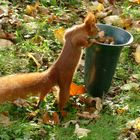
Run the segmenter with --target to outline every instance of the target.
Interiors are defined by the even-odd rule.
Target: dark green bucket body
[[[92,46],[86,49],[85,66],[85,83],[88,93],[93,96],[97,96],[100,97],[108,91],[111,85],[112,79],[115,72],[116,66],[123,46],[128,45],[133,42],[133,38],[131,34],[124,30],[123,29],[108,25],[102,24],[98,24],[97,26],[102,30],[105,32],[105,36],[111,36],[115,39],[115,43],[114,45],[99,43]]]

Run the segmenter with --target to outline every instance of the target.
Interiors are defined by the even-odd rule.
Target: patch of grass
[[[138,19],[140,18],[139,9],[139,4],[135,3],[132,3],[127,0],[125,1],[122,3],[121,2],[121,6],[123,10],[123,15],[128,16],[126,17],[131,17],[131,18],[139,20]]]
[[[85,122],[85,120],[80,120],[80,126],[81,128],[85,128],[91,130],[91,134],[90,132],[87,137],[83,137],[82,140],[112,140],[117,139],[115,138],[119,135],[118,124],[119,122],[117,121],[117,117],[109,114],[103,113],[105,114],[102,114],[100,119],[96,121],[94,121],[87,125],[81,124]],[[56,130],[56,139],[61,140],[69,139],[70,140],[74,140],[78,139],[76,135],[74,134],[75,126],[73,125],[71,125],[67,128],[63,128],[57,127]]]

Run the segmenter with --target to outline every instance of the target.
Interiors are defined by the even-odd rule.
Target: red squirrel
[[[43,72],[39,72],[23,74],[12,75],[8,76],[0,77],[0,103],[2,103],[6,101],[12,101],[18,98],[25,98],[28,96],[35,95],[39,95],[39,103],[43,100],[46,95],[52,88],[53,87],[57,85],[60,89],[58,97],[58,106],[61,112],[63,109],[69,98],[69,95],[70,85],[72,81],[73,75],[75,71],[81,56],[82,48],[83,47],[88,47],[91,45],[89,41],[89,37],[92,36],[96,35],[98,31],[98,29],[95,24],[96,19],[92,13],[88,13],[83,23],[79,25],[76,25],[70,28],[65,32],[64,39],[64,45],[62,50],[58,58],[54,64],[47,70]]]

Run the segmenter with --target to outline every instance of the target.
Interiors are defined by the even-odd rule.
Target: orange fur
[[[37,72],[35,73],[21,74],[13,75],[2,77],[0,79],[0,103],[2,103],[6,101],[12,101],[18,98],[25,98],[29,95],[39,95],[40,99],[39,103],[43,100],[46,95],[50,90],[53,86],[58,85],[60,89],[58,100],[59,109],[62,110],[68,100],[69,96],[70,85],[72,80],[72,78],[79,61],[82,49],[82,47],[87,47],[89,46],[89,42],[88,40],[89,36],[97,34],[97,28],[95,25],[95,18],[93,14],[89,13],[85,19],[84,23],[72,27],[66,31],[65,36],[64,46],[60,55],[54,64],[46,71],[41,73]]]

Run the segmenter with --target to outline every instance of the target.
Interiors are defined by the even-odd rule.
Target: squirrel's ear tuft
[[[93,14],[90,12],[88,12],[87,16],[86,16],[84,21],[85,25],[89,27],[96,22],[96,18],[95,18],[94,14]]]

